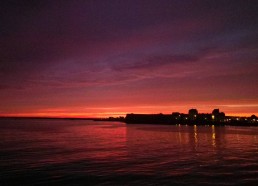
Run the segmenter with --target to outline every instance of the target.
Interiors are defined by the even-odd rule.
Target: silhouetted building
[[[220,112],[219,109],[214,109],[212,112],[212,120],[216,122],[224,122],[225,117],[225,113],[224,112]]]
[[[188,113],[189,115],[189,119],[191,120],[195,120],[197,118],[198,114],[198,113],[197,109],[190,109]]]
[[[257,116],[253,115],[250,117],[251,122],[257,122],[258,120]]]
[[[172,118],[175,119],[180,119],[181,118],[183,114],[178,112],[173,112],[172,114]]]
[[[214,109],[212,112],[212,119],[213,121],[217,121],[219,116],[219,109]]]
[[[212,115],[215,117],[219,115],[219,109],[215,109],[212,111]]]

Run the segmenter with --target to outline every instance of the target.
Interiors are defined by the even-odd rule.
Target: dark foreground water
[[[168,126],[146,125],[126,125],[122,123],[60,120],[0,120],[0,185],[116,185],[253,185],[258,184],[258,127],[225,127],[203,126]]]

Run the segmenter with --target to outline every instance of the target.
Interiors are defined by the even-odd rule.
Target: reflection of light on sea
[[[180,145],[182,144],[182,139],[181,132],[180,127],[181,129],[181,125],[179,123],[178,128],[179,126],[178,130],[178,134]]]
[[[216,147],[216,138],[215,127],[216,126],[212,125],[212,146],[215,147]]]
[[[195,144],[195,148],[197,148],[198,142],[197,130],[197,126],[195,124],[194,127],[194,136]]]

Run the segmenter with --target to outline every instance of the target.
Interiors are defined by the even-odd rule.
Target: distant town
[[[126,117],[111,117],[104,119],[99,119],[97,120],[112,121],[119,121],[124,122],[128,124],[167,124],[176,125],[180,124],[187,125],[216,125],[221,126],[225,125],[246,126],[258,126],[258,117],[254,115],[252,115],[248,117],[226,116],[224,112],[220,112],[220,110],[219,109],[215,109],[210,113],[199,113],[197,109],[193,108],[188,111],[188,114],[178,112],[174,112],[171,114],[138,114],[130,113],[132,114],[127,114]]]

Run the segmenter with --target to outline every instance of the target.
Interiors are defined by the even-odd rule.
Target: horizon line
[[[18,115],[14,114],[6,115],[0,115],[0,119],[5,119],[3,118],[9,119],[7,118],[20,119],[41,119],[73,119],[90,120],[97,119],[110,118],[114,117],[113,118],[125,117],[128,114],[146,114],[144,115],[153,114],[157,114],[172,115],[173,111],[169,114],[157,112],[158,113],[135,113],[131,112],[129,113],[118,115],[102,116],[104,117],[98,116],[85,116],[85,117],[80,115],[76,116],[52,116],[46,115],[42,116],[36,115]],[[231,113],[230,114],[226,114],[225,112],[225,116],[228,117],[250,117],[253,115],[257,116],[256,115],[255,113],[251,114],[244,113],[239,115],[235,115]],[[211,113],[197,113],[200,114],[213,114]],[[187,114],[189,113],[184,113],[178,112],[181,114]]]

